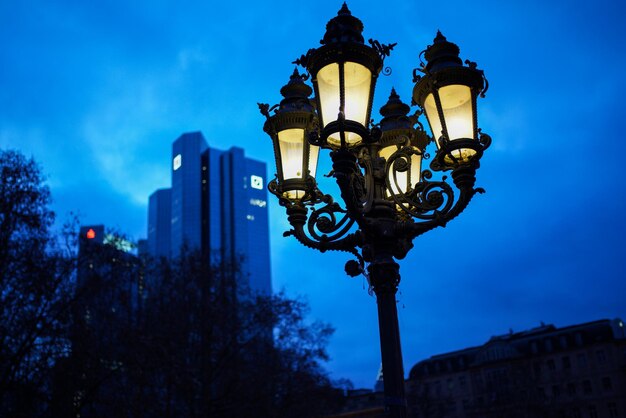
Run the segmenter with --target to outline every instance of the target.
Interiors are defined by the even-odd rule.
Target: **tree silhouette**
[[[16,151],[0,150],[0,411],[2,416],[35,416],[46,402],[50,383],[48,370],[55,360],[65,355],[68,349],[66,333],[72,299],[70,280],[73,264],[50,231],[55,214],[49,209],[50,194],[37,164]]]
[[[99,291],[81,302],[91,321],[73,339],[75,351],[73,367],[78,385],[73,390],[80,400],[73,412],[82,416],[126,416],[147,417],[316,416],[333,409],[342,397],[340,391],[334,388],[322,368],[322,362],[328,358],[325,347],[332,330],[327,324],[306,322],[308,307],[302,300],[289,299],[283,294],[268,296],[251,293],[236,266],[226,266],[221,262],[210,262],[204,253],[184,251],[177,260],[143,260],[141,272],[131,262],[121,262],[119,251],[93,247],[97,255],[88,257],[90,277],[78,278],[89,288],[112,286],[132,289],[138,275],[146,279],[138,295],[140,310],[126,312],[120,303],[122,291]],[[113,259],[133,274],[107,266]],[[125,311],[126,319],[111,317]],[[101,295],[117,295],[112,299]]]
[[[322,368],[327,357],[326,345],[333,331],[329,325],[308,320],[308,305],[302,300],[288,298],[285,294],[263,295],[253,293],[238,266],[199,252],[183,250],[180,257],[173,260],[138,257],[124,250],[115,239],[97,243],[84,238],[76,239],[77,222],[69,223],[59,235],[51,232],[54,214],[49,208],[51,196],[37,163],[15,151],[0,151],[0,416],[5,417],[249,417],[297,417],[320,416],[335,410],[342,397]]]

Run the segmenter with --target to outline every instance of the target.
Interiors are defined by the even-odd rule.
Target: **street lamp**
[[[484,192],[475,186],[475,174],[484,151],[492,140],[478,128],[476,98],[485,94],[487,84],[482,71],[476,68],[476,64],[459,58],[459,48],[438,32],[434,42],[423,51],[426,62],[413,72],[413,102],[421,108],[410,116],[410,109],[393,89],[387,102],[381,109],[382,120],[376,126],[370,119],[376,81],[383,68],[383,62],[395,45],[369,40],[369,46],[364,43],[362,21],[351,15],[345,2],[337,16],[329,21],[320,48],[312,49],[293,63],[306,68],[305,74],[294,71],[288,84],[280,90],[284,98],[278,106],[258,104],[266,120],[264,128],[273,141],[277,171],[276,178],[267,185],[285,209],[292,228],[284,236],[293,236],[304,245],[322,251],[336,250],[350,252],[357,259],[346,262],[345,272],[350,276],[365,275],[377,300],[386,410],[390,416],[405,417],[404,376],[395,296],[400,279],[399,266],[395,260],[404,258],[413,245],[414,238],[436,227],[443,226],[463,211],[475,194]],[[334,177],[340,189],[341,205],[331,196],[320,191],[315,178],[319,148],[330,150]],[[432,180],[432,171],[422,169],[422,162],[429,157],[425,150],[432,140],[418,120],[425,113],[437,150],[429,168],[435,171],[450,171],[454,188],[443,175],[441,180]],[[305,84],[310,79],[314,89]]]

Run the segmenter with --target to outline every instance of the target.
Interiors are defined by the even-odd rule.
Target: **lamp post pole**
[[[459,48],[439,33],[424,54],[427,62],[413,72],[413,102],[421,108],[412,115],[393,88],[386,104],[380,110],[382,120],[375,126],[370,120],[375,84],[386,57],[395,45],[369,40],[370,46],[364,45],[362,21],[352,16],[345,3],[337,16],[328,22],[321,47],[310,50],[295,62],[306,69],[307,74],[293,73],[288,84],[281,89],[283,100],[277,106],[258,104],[266,120],[264,128],[273,141],[277,172],[276,177],[267,186],[285,209],[292,228],[283,235],[295,237],[302,245],[322,251],[345,251],[356,257],[345,264],[346,273],[351,276],[365,275],[377,301],[386,413],[392,417],[406,417],[407,410],[396,298],[400,278],[398,260],[403,259],[413,246],[413,239],[429,230],[442,226],[462,212],[476,193],[483,193],[482,189],[474,187],[479,161],[492,140],[477,127],[476,99],[486,91],[487,84],[482,71],[475,68],[477,64],[459,59]],[[334,177],[339,188],[342,205],[320,190],[316,180],[317,162],[320,149],[330,149]],[[429,158],[425,148],[433,141],[438,147],[428,170],[422,170],[422,160]],[[418,118],[425,115],[433,137],[426,134]],[[445,175],[434,181],[432,172],[451,172],[453,187]],[[310,77],[313,88],[306,84]]]

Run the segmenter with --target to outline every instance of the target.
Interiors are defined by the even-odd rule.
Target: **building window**
[[[535,362],[534,365],[534,371],[536,376],[542,375],[541,374],[541,363],[539,362]]]
[[[592,389],[591,382],[590,380],[584,380],[583,383],[583,390],[584,394],[590,394],[592,393]]]
[[[466,377],[464,376],[459,376],[459,385],[461,389],[465,389],[466,387]]]
[[[569,356],[566,356],[562,358],[562,368],[565,370],[569,370],[571,367],[570,359]]]
[[[611,418],[619,418],[619,414],[617,408],[616,403],[612,402],[610,403],[608,403],[607,408],[608,406],[609,416]]]
[[[587,366],[587,357],[585,353],[581,353],[577,355],[578,362],[578,366],[582,368],[588,367]]]
[[[606,358],[604,350],[597,350],[596,353],[597,360],[599,364],[603,364],[606,362]]]
[[[560,387],[557,385],[553,385],[552,388],[552,394],[554,398],[558,398],[560,395]]]
[[[545,342],[546,351],[548,352],[552,352],[553,348],[552,340],[550,339],[546,339]]]
[[[571,417],[574,418],[582,418],[580,410],[577,408],[576,408],[572,410]]]
[[[602,377],[602,382],[603,390],[606,391],[611,391],[612,389],[612,382],[610,377],[604,377],[603,379]]]
[[[559,340],[561,348],[565,348],[564,349],[568,347],[567,340],[566,336],[564,335],[562,336],[560,336]]]
[[[532,341],[531,344],[531,351],[533,354],[537,354],[538,352],[538,345],[536,341]]]
[[[547,366],[550,371],[555,371],[556,367],[555,368],[555,363],[553,359],[549,359],[548,361],[547,359]]]
[[[447,389],[450,391],[452,391],[454,387],[454,383],[452,378],[448,378],[450,379],[447,379]]]
[[[582,334],[580,333],[576,333],[575,336],[575,341],[577,346],[582,346],[583,344]]]
[[[569,396],[575,396],[576,394],[576,384],[574,383],[568,383],[567,387],[567,391]]]
[[[589,414],[589,418],[598,418],[596,407],[594,405],[590,405],[588,409]]]

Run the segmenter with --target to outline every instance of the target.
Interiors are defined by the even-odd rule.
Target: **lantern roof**
[[[323,39],[319,42],[323,45],[327,45],[332,43],[349,42],[364,43],[364,39],[362,35],[363,28],[363,24],[361,20],[353,16],[348,8],[347,4],[344,2],[342,7],[339,11],[337,16],[331,19],[326,26],[326,32]]]
[[[305,83],[306,75],[300,74],[296,68],[292,74],[288,83],[282,87],[280,91],[284,98],[280,103],[280,111],[289,110],[301,110],[311,112],[313,111],[313,107],[310,102],[309,97],[312,92],[312,88]]]
[[[425,51],[425,59],[427,60],[426,69],[427,72],[433,72],[444,68],[458,66],[462,66],[462,61],[459,56],[460,50],[458,46],[451,42],[447,41],[446,37],[439,31],[434,39],[433,44],[428,46]]]
[[[412,129],[412,124],[409,117],[407,116],[411,108],[401,100],[393,87],[387,103],[380,108],[380,113],[383,117],[380,123],[380,126],[383,131],[387,131],[393,129]]]

